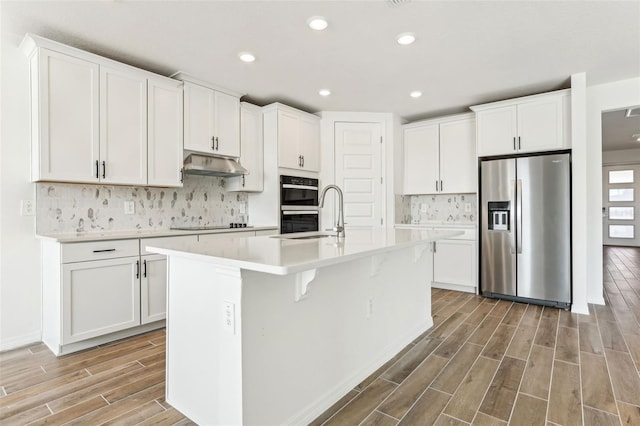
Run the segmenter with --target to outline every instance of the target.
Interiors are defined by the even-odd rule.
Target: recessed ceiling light
[[[414,98],[418,98],[422,96],[422,92],[420,91],[412,91],[410,94],[411,97]]]
[[[252,53],[248,52],[240,52],[238,55],[241,61],[249,63],[251,62],[254,62],[256,58],[255,57]]]
[[[409,45],[413,43],[416,39],[415,34],[411,33],[403,33],[398,35],[396,39],[398,44],[403,45]]]
[[[325,97],[330,95],[331,94],[330,90],[326,89],[322,89],[318,91],[319,95],[320,95]]]
[[[324,17],[320,16],[316,16],[309,18],[307,21],[308,26],[312,29],[320,31],[325,29],[328,27],[328,23],[326,19]]]

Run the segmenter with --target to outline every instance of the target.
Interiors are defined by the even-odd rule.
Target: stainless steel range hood
[[[229,158],[217,157],[195,154],[191,154],[184,160],[184,173],[189,174],[211,176],[221,176],[225,177],[245,175],[249,173],[246,169],[239,164],[236,160]]]

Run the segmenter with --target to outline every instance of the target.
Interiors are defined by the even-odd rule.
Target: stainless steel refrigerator
[[[555,306],[567,309],[571,306],[571,163],[569,152],[522,157],[484,160],[480,162],[480,232],[481,236],[480,257],[480,289],[484,296]]]

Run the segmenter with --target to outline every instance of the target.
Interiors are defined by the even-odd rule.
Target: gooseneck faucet
[[[331,184],[326,186],[325,186],[320,195],[319,203],[319,207],[322,208],[324,207],[325,193],[330,189],[334,189],[337,191],[339,200],[339,215],[338,220],[334,228],[328,230],[336,232],[338,237],[345,237],[344,222],[344,213],[343,192],[337,185]]]

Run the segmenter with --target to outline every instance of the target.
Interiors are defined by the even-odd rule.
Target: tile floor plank
[[[585,406],[584,409],[584,425],[587,426],[620,425],[620,419],[618,415],[609,413]]]
[[[482,346],[477,345],[470,343],[465,343],[459,351],[446,366],[431,386],[435,389],[451,394],[453,394],[458,386],[462,381],[478,358],[483,348]]]
[[[398,385],[382,379],[378,379],[347,404],[324,424],[327,425],[335,425],[358,424],[364,420]]]
[[[521,392],[544,399],[548,399],[550,381],[552,372],[553,358],[553,350],[542,346],[533,345],[530,356],[527,363],[520,390]]]
[[[622,425],[626,425],[630,426],[635,425],[640,425],[640,406],[631,405],[623,402],[618,402],[620,418]]]
[[[525,368],[525,361],[519,359],[508,357],[504,357],[480,406],[479,411],[501,420],[508,421],[511,414],[512,409]]]
[[[402,420],[400,421],[399,426],[415,426],[430,425],[434,423],[450,399],[449,395],[430,388],[428,388],[425,392]]]
[[[556,361],[554,364],[550,394],[549,395],[549,405],[548,409],[547,420],[560,425],[578,425],[582,424],[582,408],[580,386],[580,373],[579,366],[561,361]]]
[[[505,355],[524,360],[527,360],[533,343],[533,340],[537,330],[535,326],[521,324],[517,329]]]
[[[582,389],[584,404],[594,408],[612,413],[617,413],[617,408],[607,369],[607,364],[603,356],[595,355],[585,352],[581,352],[581,366]]]
[[[398,424],[398,420],[381,413],[377,411],[373,411],[359,426],[394,426]]]
[[[558,327],[557,341],[556,348],[555,358],[566,362],[570,362],[575,364],[579,364],[579,349],[578,330],[577,328],[563,327]]]
[[[518,394],[510,421],[510,424],[517,425],[545,425],[545,419],[547,408],[547,402],[548,401],[520,393]]]
[[[608,349],[605,352],[613,389],[616,399],[633,405],[640,406],[640,378],[638,373],[629,354]]]

